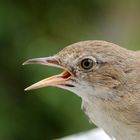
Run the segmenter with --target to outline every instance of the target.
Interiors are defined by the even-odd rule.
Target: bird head
[[[125,71],[129,61],[127,63],[127,58],[129,55],[129,51],[116,45],[115,44],[103,41],[83,41],[68,46],[55,55],[50,57],[38,58],[30,59],[23,63],[24,64],[39,64],[57,67],[62,69],[64,70],[62,73],[40,81],[25,89],[26,90],[31,90],[41,88],[41,87],[52,86],[58,87],[69,90],[75,93],[81,97],[87,97],[94,96],[102,98],[109,98],[117,95],[111,94],[118,90],[117,89],[121,88],[121,84],[124,87],[126,80],[125,75],[126,77]]]

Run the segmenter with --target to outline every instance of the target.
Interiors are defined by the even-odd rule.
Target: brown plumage
[[[52,57],[47,58],[35,59],[30,59],[23,64],[41,64],[55,66],[64,69],[63,73],[44,80],[33,85],[26,89],[27,90],[34,89],[46,86],[55,86],[69,90],[81,97],[82,101],[82,107],[92,122],[96,124],[99,127],[103,128],[110,137],[114,137],[117,140],[140,140],[140,52],[136,52],[128,50],[112,43],[107,42],[103,41],[83,41],[71,45],[65,48],[57,54]]]

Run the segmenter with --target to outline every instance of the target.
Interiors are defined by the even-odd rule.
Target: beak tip
[[[27,87],[25,90],[24,88],[24,91],[28,91]]]
[[[22,63],[22,65],[27,65],[28,64],[26,60],[25,62]]]
[[[23,90],[25,91],[29,91],[31,89],[28,87]]]
[[[24,66],[25,64],[25,62],[21,64]]]

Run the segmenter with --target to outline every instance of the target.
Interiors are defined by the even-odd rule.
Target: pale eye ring
[[[95,61],[93,59],[89,58],[85,58],[81,61],[81,65],[80,63],[82,69],[87,70],[93,69],[92,68],[94,65]]]

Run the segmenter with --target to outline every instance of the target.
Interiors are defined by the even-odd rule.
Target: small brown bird
[[[84,111],[93,123],[94,123],[99,127],[104,129],[104,130],[111,138],[115,138],[117,140],[140,140],[140,52],[135,52],[121,47],[112,43],[107,42],[103,41],[83,41],[71,45],[65,48],[57,54],[51,57],[40,58],[30,59],[23,64],[40,64],[52,66],[57,67],[64,69],[64,72],[62,73],[43,80],[25,89],[26,90],[30,90],[39,88],[47,86],[54,86],[69,90],[81,97],[82,101],[82,107]]]

